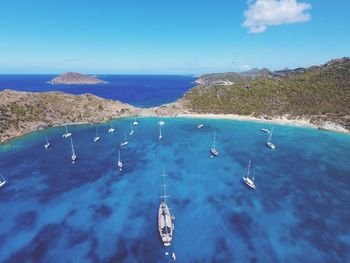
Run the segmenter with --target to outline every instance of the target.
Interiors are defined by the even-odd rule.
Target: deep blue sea
[[[46,83],[58,75],[0,75],[0,91],[6,89],[12,89],[20,91],[42,92],[45,91],[60,91],[73,94],[78,94],[89,93],[94,94],[103,98],[119,100],[139,107],[143,107],[158,106],[163,104],[172,102],[183,96],[186,91],[195,86],[195,77],[188,75],[98,75],[97,77],[108,82],[107,84],[95,85],[53,85]]]
[[[0,172],[9,181],[0,191],[0,262],[150,262],[172,262],[171,257],[164,254],[175,252],[179,262],[350,262],[350,136],[341,134],[305,128],[274,125],[273,142],[278,146],[274,151],[265,146],[267,135],[259,130],[272,126],[260,123],[219,120],[207,120],[176,118],[166,118],[163,130],[163,140],[158,140],[158,118],[141,118],[133,136],[128,136],[129,145],[121,149],[121,157],[126,169],[119,173],[117,166],[119,145],[132,120],[124,119],[112,121],[117,131],[113,134],[106,133],[111,123],[98,125],[101,137],[99,143],[92,142],[95,132],[95,125],[70,126],[78,158],[76,163],[72,165],[69,140],[61,138],[64,128],[59,127],[33,133],[0,146]],[[168,204],[176,217],[173,244],[168,248],[163,247],[157,230],[157,213],[160,201],[161,187],[163,165],[168,175]],[[255,175],[256,190],[248,189],[242,180],[242,176],[250,158]],[[217,135],[217,148],[220,154],[217,158],[209,158],[214,130]],[[44,150],[45,133],[52,144],[51,148]],[[205,128],[197,129],[198,123],[205,123]]]

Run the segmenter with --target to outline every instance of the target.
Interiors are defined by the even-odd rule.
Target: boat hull
[[[269,148],[273,149],[277,148],[276,147],[273,143],[269,142],[266,143],[266,144]]]
[[[158,216],[158,228],[161,239],[164,245],[165,246],[169,246],[171,245],[174,227],[169,208],[166,203],[165,201],[162,201],[159,207]]]
[[[210,151],[213,156],[218,156],[219,155],[218,151],[214,148],[210,148],[212,149]]]
[[[247,186],[248,186],[253,189],[255,189],[255,185],[253,181],[249,178],[245,177],[243,177],[243,179]]]

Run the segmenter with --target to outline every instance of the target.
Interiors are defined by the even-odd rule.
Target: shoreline
[[[224,120],[241,121],[250,122],[267,123],[281,125],[288,125],[298,127],[302,127],[309,128],[350,135],[350,131],[338,124],[329,122],[322,125],[318,125],[311,123],[309,119],[293,119],[285,117],[279,117],[268,119],[250,116],[248,115],[226,114],[209,114],[187,113],[175,114],[177,115],[158,114],[141,112],[141,114],[136,114],[133,116],[120,116],[107,120],[95,122],[84,122],[57,123],[53,125],[46,127],[40,127],[36,129],[30,130],[22,134],[11,137],[6,140],[1,142],[0,145],[3,146],[15,139],[26,136],[34,132],[45,130],[50,128],[54,128],[61,127],[65,125],[86,125],[101,124],[110,122],[110,121],[128,118],[132,118],[136,117],[141,118],[153,117],[160,118],[177,118],[200,119]]]
[[[350,131],[346,129],[342,126],[338,124],[330,122],[322,123],[322,125],[318,125],[311,123],[309,119],[294,119],[283,117],[274,118],[268,119],[250,116],[248,115],[224,114],[201,114],[191,113],[189,114],[179,114],[175,116],[178,117],[190,118],[199,119],[218,119],[233,120],[251,122],[268,123],[282,125],[289,125],[298,127],[302,127],[311,128],[319,130],[323,130],[340,133],[350,135]]]

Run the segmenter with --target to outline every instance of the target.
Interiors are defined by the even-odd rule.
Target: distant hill
[[[106,82],[97,78],[79,73],[75,72],[66,72],[48,82],[48,83],[53,84],[61,84],[72,85],[91,84],[102,84],[106,83]]]
[[[214,74],[209,74],[201,76],[200,80],[201,84],[187,92],[183,99],[187,108],[194,112],[199,113],[229,114],[250,115],[258,117],[269,118],[281,116],[286,116],[289,118],[308,118],[314,123],[327,121],[331,121],[342,125],[350,130],[350,59],[346,57],[344,58],[332,60],[323,65],[291,70],[285,70],[270,72],[266,70],[260,75],[261,71],[255,70],[249,74],[232,73]],[[223,80],[233,81],[230,84],[220,85]]]

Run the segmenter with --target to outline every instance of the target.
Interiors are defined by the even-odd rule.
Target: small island
[[[75,72],[66,72],[57,77],[53,78],[52,80],[47,83],[51,84],[55,84],[72,85],[80,85],[87,84],[91,85],[98,84],[104,84],[107,82],[100,79],[90,76]]]

